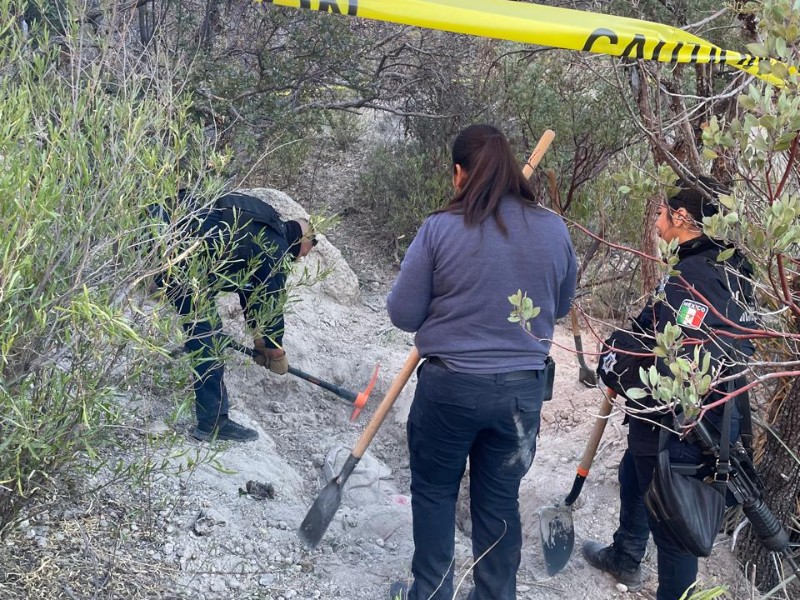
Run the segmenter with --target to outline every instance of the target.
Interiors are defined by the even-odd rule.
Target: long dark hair
[[[501,231],[506,234],[507,230],[499,214],[499,203],[503,197],[509,195],[526,204],[536,205],[532,188],[522,173],[506,138],[501,131],[492,125],[478,124],[463,129],[454,140],[452,148],[453,170],[457,164],[466,172],[466,178],[461,187],[444,209],[444,211],[463,215],[465,224],[471,226],[479,225],[490,216],[494,217]]]

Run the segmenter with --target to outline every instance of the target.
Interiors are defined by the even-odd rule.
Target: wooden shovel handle
[[[580,325],[578,319],[577,314],[574,308],[575,307],[571,307],[569,315],[571,320],[571,324],[574,338],[580,338]]]
[[[563,503],[567,506],[571,506],[577,499],[581,492],[584,483],[588,475],[595,455],[606,426],[612,407],[611,399],[612,397],[610,393],[606,393],[600,408],[599,414],[596,420],[588,441],[584,454],[578,467],[576,475],[571,489]]]
[[[395,378],[390,388],[382,400],[353,449],[351,455],[357,459],[361,458],[380,427],[389,411],[415,369],[420,360],[420,356],[415,346],[410,352],[401,370]]]
[[[602,437],[612,409],[612,403],[609,394],[605,393],[603,399],[597,418],[595,422],[582,458],[578,467],[578,476],[586,477],[590,469],[595,455]]]
[[[526,179],[530,178],[534,170],[541,160],[554,139],[555,135],[553,130],[547,129],[542,135],[528,160],[523,167],[522,171],[523,175]]]

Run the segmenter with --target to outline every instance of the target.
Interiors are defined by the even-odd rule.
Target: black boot
[[[228,418],[227,415],[223,415],[215,422],[201,422],[193,429],[192,436],[201,441],[232,441],[243,442],[258,440],[259,435],[257,431],[243,426]]]
[[[642,589],[645,579],[640,565],[626,564],[615,551],[614,545],[606,546],[596,541],[587,541],[582,548],[582,553],[587,562],[592,566],[610,574],[620,583],[624,584],[630,592],[636,592]]]

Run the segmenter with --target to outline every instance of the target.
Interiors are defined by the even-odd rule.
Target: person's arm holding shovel
[[[279,272],[272,275],[266,282],[266,292],[267,302],[260,302],[257,294],[244,291],[238,293],[242,308],[249,326],[262,334],[254,337],[254,361],[274,373],[281,375],[288,373],[289,364],[287,355],[282,346],[284,323],[282,304],[278,299],[285,286],[286,277],[284,273]],[[273,311],[277,312],[270,321],[259,329],[253,316],[263,314],[265,304]]]
[[[255,289],[262,287],[261,294],[245,289],[239,291],[240,303],[250,326],[254,327],[255,321],[251,316],[264,314],[265,310],[274,314],[269,314],[270,322],[262,326],[262,335],[254,338],[255,361],[277,375],[287,374],[289,367],[288,358],[282,344],[284,329],[284,320],[283,309],[286,293],[286,282],[290,266],[282,258],[265,260],[252,276],[258,284]],[[284,222],[285,240],[289,245],[286,251],[294,263],[308,255],[317,243],[316,235],[309,221],[302,219]]]

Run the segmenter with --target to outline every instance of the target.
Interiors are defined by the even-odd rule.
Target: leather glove
[[[269,369],[271,372],[282,375],[287,373],[289,365],[286,353],[282,349],[274,348],[267,348],[263,338],[256,338],[254,341],[254,348],[256,352],[254,359],[256,363]]]
[[[281,357],[271,359],[268,367],[270,371],[277,374],[282,375],[287,373],[289,368],[288,356],[284,351]]]

